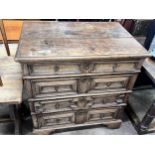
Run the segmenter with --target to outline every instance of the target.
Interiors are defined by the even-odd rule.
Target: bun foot
[[[118,122],[110,124],[109,125],[108,123],[107,128],[112,129],[116,129],[120,128],[122,122]]]
[[[49,135],[54,133],[56,131],[52,129],[50,130],[37,130],[36,132],[36,130],[32,133],[35,135]]]

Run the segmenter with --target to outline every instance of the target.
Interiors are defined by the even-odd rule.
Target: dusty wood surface
[[[22,35],[21,38],[46,38],[55,38],[64,39],[68,38],[77,39],[86,38],[90,39],[99,38],[110,38],[131,37],[131,35],[119,24],[115,22],[90,22],[60,22],[40,21],[25,21],[23,27]]]
[[[22,61],[26,60],[27,61],[52,60],[84,59],[88,59],[103,58],[115,58],[128,57],[126,58],[133,57],[144,57],[148,55],[148,54],[142,46],[120,25],[117,23],[83,23],[79,22],[75,23],[71,22],[42,22],[37,21],[33,22],[24,22],[24,24],[18,49],[16,57],[17,60]]]
[[[2,78],[3,85],[4,86],[0,87],[0,103],[13,104],[20,104],[22,99],[22,74],[21,65],[13,60],[15,59],[11,57],[2,57],[4,58],[0,58],[0,74]]]

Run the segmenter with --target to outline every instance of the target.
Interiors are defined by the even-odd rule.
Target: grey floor
[[[125,114],[125,119],[123,123],[122,122],[122,126],[118,129],[109,129],[105,127],[99,127],[90,129],[86,129],[73,131],[65,132],[58,133],[56,134],[67,135],[135,135],[137,134],[136,130],[135,130],[127,116]]]
[[[84,129],[69,131],[60,131],[52,135],[137,135],[137,133],[135,129],[130,121],[126,115],[125,113],[125,119],[122,124],[120,128],[118,129],[109,129],[105,127],[94,127],[90,129]],[[9,123],[0,123],[0,135],[13,135],[14,133],[14,126],[11,122]],[[23,122],[22,130],[24,132],[21,134],[26,135],[31,135],[32,133],[32,127],[31,120],[29,119]],[[150,133],[152,134],[146,134],[149,135],[154,135],[155,133]]]
[[[125,119],[122,125],[119,129],[109,129],[105,127],[94,127],[90,129],[83,129],[71,131],[61,131],[53,134],[58,135],[136,135],[137,133],[136,131],[129,120],[127,116],[125,116]],[[0,123],[0,134],[3,135],[10,135],[14,134],[14,127],[12,123],[11,122],[9,123]],[[24,136],[25,135],[31,135],[32,126],[31,121],[29,118],[28,120],[24,121],[23,124],[22,128]]]

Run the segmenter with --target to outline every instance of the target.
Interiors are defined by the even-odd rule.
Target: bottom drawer
[[[105,119],[109,119],[116,118],[118,110],[118,108],[108,108],[106,109],[92,110],[88,112],[88,121],[98,120]]]
[[[42,113],[38,114],[36,113],[32,114],[33,121],[35,129],[36,128],[40,128],[50,126],[54,126],[65,125],[63,126],[70,124],[80,124],[91,121],[107,120],[110,119],[119,119],[118,116],[119,114],[120,116],[120,110],[122,107],[123,106],[120,106],[116,107],[112,107],[104,108],[94,109],[88,110],[84,109],[73,111],[61,113]]]
[[[35,128],[39,128],[47,126],[60,125],[74,123],[75,121],[74,113],[72,112],[68,113],[56,113],[58,114],[51,113],[47,113],[43,114],[45,113],[39,114],[32,114],[33,123]]]

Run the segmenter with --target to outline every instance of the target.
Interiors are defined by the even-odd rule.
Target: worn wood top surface
[[[118,23],[114,22],[104,22],[100,23],[96,22],[61,22],[33,21],[35,22],[29,21],[25,21],[23,27],[19,45],[16,57],[16,59],[20,61],[24,60],[28,61],[53,60],[57,60],[80,59],[107,58],[130,57],[144,57],[148,55],[144,48]]]
[[[147,74],[155,84],[155,60],[150,59],[152,58],[148,58],[144,61],[143,66],[145,69]]]
[[[13,57],[2,57],[4,58],[0,58],[0,74],[2,79],[3,85],[4,86],[0,86],[0,103],[15,104],[20,104],[22,99],[22,87],[23,89],[22,80],[22,72],[21,65],[19,63],[15,62]]]

